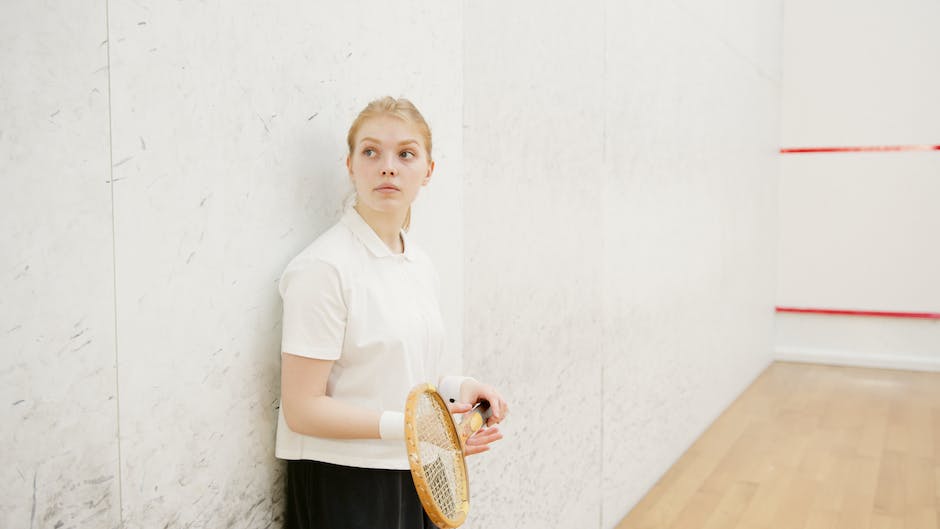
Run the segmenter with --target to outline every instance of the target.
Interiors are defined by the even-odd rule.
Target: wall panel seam
[[[116,245],[114,186],[113,128],[111,50],[110,25],[110,0],[105,0],[105,13],[107,53],[108,113],[108,151],[109,169],[108,182],[110,191],[112,244],[112,302],[114,321],[114,354],[115,392],[114,397],[115,407],[117,443],[117,476],[118,510],[120,522],[120,527],[124,527],[123,504],[123,478],[122,474],[123,462],[121,446],[122,441],[121,432],[119,365],[118,338],[118,321]]]
[[[599,438],[598,445],[599,463],[597,484],[598,488],[596,501],[598,502],[598,529],[604,529],[604,506],[605,502],[604,487],[605,476],[604,463],[604,452],[605,392],[604,383],[607,335],[606,330],[606,304],[602,299],[599,323],[601,338],[600,359]],[[602,55],[601,86],[601,101],[607,102],[608,64],[608,33],[607,0],[601,3],[602,23]],[[601,203],[603,204],[607,196],[607,181],[608,171],[607,148],[608,118],[606,113],[602,113],[601,126],[602,137],[601,142],[602,153],[601,162]],[[602,229],[600,255],[606,258],[605,237]],[[606,226],[606,207],[601,207],[601,225]],[[601,286],[603,290],[607,279],[603,272],[605,266],[601,265]]]

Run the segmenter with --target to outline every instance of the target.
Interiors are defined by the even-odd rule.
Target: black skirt
[[[438,529],[425,514],[414,486],[410,471],[390,470],[350,467],[309,460],[289,460],[287,464],[285,529]]]

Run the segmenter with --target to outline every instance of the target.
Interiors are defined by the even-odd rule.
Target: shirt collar
[[[414,260],[414,251],[410,240],[404,229],[400,231],[403,242],[404,250],[404,254],[396,254],[391,251],[388,246],[384,243],[353,206],[349,206],[344,213],[341,222],[349,228],[364,246],[374,255],[380,258],[401,255],[410,262]]]

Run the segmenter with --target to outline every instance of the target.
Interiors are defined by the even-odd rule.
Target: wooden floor
[[[619,529],[940,529],[940,373],[913,372],[786,363],[774,363],[741,395],[661,479],[616,528]]]

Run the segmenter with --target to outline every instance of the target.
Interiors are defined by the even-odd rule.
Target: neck
[[[407,212],[382,212],[373,210],[358,203],[355,208],[358,213],[393,253],[403,253],[404,249],[400,232],[402,228]]]

